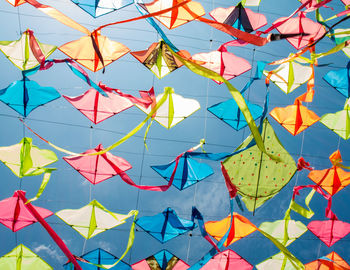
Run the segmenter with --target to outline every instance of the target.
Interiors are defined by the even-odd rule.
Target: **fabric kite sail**
[[[312,68],[309,66],[303,65],[297,61],[292,61],[281,64],[274,70],[270,72],[265,70],[263,75],[268,76],[269,73],[272,73],[270,77],[270,81],[271,81],[285,93],[288,94],[290,93],[300,86],[305,83],[311,78],[312,74]]]
[[[28,248],[21,244],[20,244],[10,252],[6,254],[0,258],[0,269],[15,270],[51,270],[54,269],[41,258],[36,254]]]
[[[240,130],[248,125],[242,113],[234,99],[230,99],[223,102],[219,103],[207,108],[207,110],[236,130]],[[246,100],[247,107],[251,113],[254,120],[258,119],[262,116],[263,108],[255,104],[253,104]]]
[[[331,253],[316,260],[309,263],[305,264],[305,270],[315,270],[313,269],[326,270],[328,269],[333,270],[350,270],[350,266],[343,258],[339,256],[336,252],[332,251]]]
[[[38,221],[36,217],[34,217],[30,211],[25,207],[25,202],[20,198],[19,193],[22,193],[25,197],[25,191],[18,190],[14,192],[12,197],[0,201],[0,222],[5,226],[15,232]],[[52,211],[39,207],[33,206],[43,219],[53,215]]]
[[[228,237],[224,244],[225,248],[226,247],[243,238],[257,230],[256,226],[243,216],[242,216],[237,213],[233,213],[233,219],[231,229],[229,233]],[[219,221],[209,221],[205,223],[205,229],[207,232],[209,234],[217,240],[219,241],[226,233],[230,227],[231,215]]]
[[[201,64],[202,66],[211,70],[219,74],[227,80],[234,78],[250,70],[251,66],[249,62],[243,58],[237,56],[232,53],[227,51],[226,47],[222,46],[217,50],[207,53],[201,53],[193,55],[191,58]],[[220,84],[224,83],[214,80],[216,83]]]
[[[197,100],[185,98],[179,95],[175,94],[174,89],[170,87],[164,87],[164,94],[159,94],[156,98],[156,102],[159,102],[165,95],[167,100],[160,106],[156,112],[156,115],[152,117],[153,119],[166,128],[169,129],[177,124],[195,112],[200,109],[200,105]],[[140,106],[136,106],[148,115],[152,109],[150,105],[147,109]]]
[[[189,265],[187,264],[183,261],[167,250],[162,250],[157,253],[142,260],[136,263],[135,263],[131,266],[133,270],[151,270],[155,269],[159,270],[163,269],[170,270],[184,270],[189,268]]]
[[[80,0],[72,0],[72,2],[76,4],[86,12],[95,18],[109,13],[127,6],[134,3],[134,1],[132,0]]]
[[[288,37],[287,40],[290,44],[298,50],[308,45],[312,41],[316,41],[323,36],[326,32],[324,26],[306,17],[304,12],[299,12],[297,17],[293,18],[283,17],[276,20],[272,25],[277,25],[276,29],[282,34],[292,34],[299,33],[300,35],[293,37]],[[285,23],[279,24],[284,21]]]
[[[267,23],[266,17],[262,14],[256,13],[249,9],[243,6],[242,2],[239,2],[237,6],[232,6],[228,8],[217,8],[211,11],[209,14],[215,21],[233,26],[233,27],[238,29],[249,33],[254,31],[266,25]]]
[[[242,196],[242,199],[248,210],[254,212],[256,208],[261,206],[268,200],[275,196],[290,180],[293,176],[296,170],[296,166],[294,160],[284,148],[280,142],[268,120],[265,118],[262,128],[262,137],[268,154],[277,156],[280,160],[279,162],[273,160],[258,148],[257,145],[249,146],[253,139],[250,135],[237,149],[242,151],[228,158],[222,163],[223,167],[223,172],[226,180],[231,182],[237,189],[238,194]]]
[[[29,80],[27,76],[23,72],[23,79],[21,80],[12,82],[7,88],[0,90],[0,100],[4,103],[23,116],[27,117],[31,111],[60,97],[61,95],[54,88],[50,87],[44,87],[40,86],[37,82]]]
[[[89,36],[83,36],[78,40],[72,41],[63,45],[57,48],[69,57],[93,72],[95,72],[103,68],[128,53],[131,50],[119,42],[109,40],[106,36],[101,35],[100,33],[95,31]]]
[[[146,216],[139,218],[135,223],[146,232],[153,236],[156,239],[162,243],[164,243],[180,235],[191,231],[196,228],[196,224],[192,221],[180,218],[178,216],[174,210],[170,208],[166,208],[163,212],[158,214],[154,216]]]
[[[332,39],[334,40],[337,45],[338,45],[345,42],[346,41],[350,40],[350,36],[348,32],[348,29],[337,28],[329,32],[335,34]],[[350,50],[349,46],[345,46],[342,50],[346,56],[350,58]],[[350,5],[350,2],[349,3]]]
[[[40,50],[40,54],[46,58],[50,55],[55,51],[57,47],[53,45],[44,44],[38,41],[31,30],[26,30],[21,36],[19,40],[13,41],[0,41],[0,49],[11,62],[18,68],[22,70],[28,70],[34,68],[42,63],[38,60],[38,50]]]
[[[161,0],[155,0],[152,2],[143,4],[139,3],[140,6],[148,12],[151,13],[157,12],[168,8],[175,7],[175,8],[170,11],[154,17],[156,19],[166,27],[169,29],[172,29],[205,15],[205,10],[199,2],[190,1],[182,6],[174,7],[179,4],[180,4],[186,0],[175,0],[171,1]]]
[[[115,227],[125,223],[127,219],[135,214],[134,211],[130,211],[127,215],[115,213],[108,210],[98,202],[94,200],[87,205],[79,209],[67,209],[59,211],[55,214],[85,238],[90,239],[98,234]]]
[[[297,98],[294,103],[294,105],[290,105],[286,107],[280,108],[282,107],[275,107],[269,114],[289,132],[294,136],[300,133],[315,123],[320,119],[315,113],[307,108],[308,107],[303,106],[301,101]]]
[[[323,78],[327,83],[333,87],[340,93],[347,98],[349,98],[350,96],[350,61],[347,66],[347,68],[343,69],[329,71]]]
[[[344,106],[344,109],[333,114],[333,113],[326,114],[321,117],[320,122],[337,134],[342,138],[346,140],[350,138],[350,111],[349,113],[350,107],[350,100],[347,100]]]
[[[310,231],[314,234],[325,244],[329,247],[330,247],[345,236],[350,233],[350,223],[345,222],[335,219],[330,219],[328,220],[321,220],[323,221],[315,220],[310,222],[307,227],[309,231]]]
[[[322,170],[313,170],[307,175],[311,180],[321,187],[328,193],[332,196],[345,187],[350,184],[350,173],[342,169],[342,158],[339,150],[338,150],[331,154],[329,158],[333,166],[330,168]]]
[[[132,168],[131,164],[124,159],[120,157],[115,156],[108,152],[101,155],[72,156],[64,157],[62,158],[90,182],[95,185],[112,177],[128,170]],[[82,153],[83,155],[88,154],[99,152],[103,150],[102,144],[99,144],[96,148],[85,151],[87,152]]]
[[[16,7],[22,4],[26,3],[26,1],[24,0],[7,0],[7,2],[8,2],[15,7]]]
[[[229,249],[226,250],[221,252],[217,254],[204,265],[201,269],[202,270],[229,270],[233,269],[238,270],[252,270],[253,266],[243,258],[239,255],[233,251]]]
[[[153,43],[147,50],[137,51],[129,53],[132,55],[146,67],[156,75],[160,79],[170,73],[174,71],[183,65],[172,53],[167,44],[162,40],[157,43]],[[179,52],[184,56],[190,57],[190,54],[186,51],[183,50]]]
[[[99,267],[92,264],[101,265],[111,265],[118,261],[120,259],[119,258],[104,250],[100,248],[96,249],[88,252],[81,256],[79,257],[83,259],[85,259],[84,260],[78,260],[78,264],[85,270],[96,270],[103,269]],[[132,268],[126,263],[122,261],[121,260],[118,264],[108,269],[111,270],[131,270]],[[63,266],[65,270],[74,270],[74,265],[71,263],[67,263]],[[84,261],[85,260],[88,261],[89,262],[84,262]]]
[[[133,106],[134,105],[131,101],[126,98],[122,97],[115,93],[105,91],[108,96],[109,97],[105,97],[96,90],[92,88],[83,94],[75,97],[63,96],[70,103],[95,124],[97,124],[116,114],[117,114]]]
[[[256,268],[259,270],[264,270],[279,269],[290,270],[294,270],[296,269],[292,264],[286,257],[282,252],[281,252],[274,255],[260,263],[256,265]],[[312,270],[319,269],[317,268],[313,268]]]
[[[178,162],[175,174],[172,185],[176,187],[177,189],[182,190],[195,184],[209,176],[214,173],[212,169],[209,165],[198,162],[192,158],[191,158],[190,154],[186,152],[183,156],[181,156]],[[159,165],[151,166],[151,168],[157,172],[161,176],[168,181],[170,180],[176,165],[176,161],[175,160],[170,163],[165,165]]]
[[[31,201],[37,199],[41,195],[45,188],[51,176],[52,171],[56,169],[52,168],[44,168],[47,166],[57,161],[58,159],[56,155],[53,151],[44,149],[40,149],[36,146],[32,144],[32,138],[24,137],[20,143],[6,147],[0,147],[0,159],[17,177],[21,178],[27,176],[34,176],[44,174],[42,182],[37,194]]]

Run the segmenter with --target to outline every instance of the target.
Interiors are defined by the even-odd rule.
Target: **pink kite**
[[[329,219],[331,220],[317,221],[313,221],[308,224],[307,228],[314,234],[324,243],[329,247],[331,246],[344,237],[348,234],[350,233],[350,223],[345,222],[337,220],[338,219]]]
[[[0,201],[0,223],[12,230],[13,232],[17,231],[38,221],[31,213],[26,207],[22,199],[20,198],[19,193],[22,193],[25,197],[25,191],[15,191],[12,197]],[[38,207],[33,206],[36,210],[44,219],[54,214],[52,212],[44,208]]]
[[[115,156],[108,152],[101,155],[80,156],[76,156],[62,157],[68,163],[90,182],[95,185],[114,176],[126,171],[132,168],[131,164],[130,164],[124,159],[120,157]],[[95,149],[90,149],[82,154],[86,154],[95,153],[103,150],[103,147],[100,143]]]
[[[294,34],[298,33],[302,35],[300,35],[295,37],[291,37],[287,38],[287,41],[298,50],[306,46],[310,43],[317,40],[324,35],[326,31],[322,25],[307,18],[303,12],[300,12],[296,18],[291,18],[286,21],[287,17],[278,18],[272,25],[277,25],[282,22],[285,21],[285,22],[275,28],[282,34]]]
[[[235,252],[229,249],[226,250],[221,252],[216,255],[205,264],[201,269],[202,270],[225,270],[229,269],[242,270],[249,270],[253,269],[253,266]]]
[[[246,72],[252,68],[249,62],[243,58],[237,56],[227,51],[226,46],[221,46],[217,51],[213,51],[208,53],[201,53],[193,55],[192,59],[197,61],[203,66],[219,74],[227,80],[229,80],[242,74]],[[217,81],[213,80],[218,84],[222,84],[222,82]]]
[[[97,124],[112,116],[121,112],[133,106],[134,105],[131,101],[126,98],[120,96],[115,93],[105,91],[108,96],[109,97],[105,97],[96,90],[92,88],[86,92],[82,95],[75,97],[62,96],[95,124]]]

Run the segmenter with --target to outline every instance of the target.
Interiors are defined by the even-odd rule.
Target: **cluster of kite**
[[[188,269],[189,265],[168,251],[163,250],[130,266],[121,260],[133,245],[136,225],[162,243],[193,230],[198,226],[202,236],[214,247],[190,269],[253,269],[252,265],[232,250],[224,248],[258,230],[281,251],[257,265],[257,269],[350,269],[349,265],[335,252],[304,265],[286,247],[309,230],[329,247],[350,233],[350,223],[340,221],[331,209],[332,196],[350,183],[350,172],[345,170],[339,150],[330,155],[331,169],[315,170],[301,157],[297,163],[282,145],[267,118],[269,94],[268,87],[271,81],[287,95],[306,82],[307,92],[296,98],[293,105],[271,109],[270,115],[294,136],[319,121],[346,141],[350,136],[350,101],[346,101],[343,110],[320,117],[302,104],[313,102],[315,70],[318,59],[342,50],[349,57],[350,30],[337,27],[350,15],[350,1],[342,0],[345,10],[325,20],[319,12],[329,1],[302,0],[298,9],[288,17],[277,19],[266,31],[257,30],[269,24],[264,15],[252,11],[245,6],[259,6],[259,0],[245,0],[230,8],[217,8],[209,13],[212,19],[204,18],[205,12],[200,3],[189,0],[155,0],[151,3],[135,3],[131,0],[71,0],[95,18],[132,4],[137,8],[141,15],[135,18],[102,25],[92,32],[54,8],[32,0],[7,0],[14,6],[29,4],[62,23],[86,35],[57,48],[70,58],[48,59],[57,47],[39,42],[31,30],[26,30],[17,41],[0,41],[0,49],[13,64],[21,70],[23,78],[0,90],[0,100],[25,118],[35,109],[61,97],[60,93],[52,87],[43,87],[28,77],[62,63],[66,64],[72,72],[92,88],[77,97],[62,96],[92,122],[97,124],[135,105],[147,115],[143,121],[120,140],[105,149],[101,144],[82,153],[76,153],[57,146],[35,132],[21,119],[26,128],[34,135],[57,150],[70,155],[62,158],[94,186],[118,174],[125,183],[140,189],[152,191],[167,191],[172,185],[182,191],[215,173],[212,167],[195,159],[221,161],[221,168],[230,197],[231,214],[223,220],[204,222],[202,214],[193,206],[191,220],[181,219],[171,207],[156,215],[137,218],[138,210],[132,210],[126,214],[112,212],[95,200],[79,209],[65,209],[54,214],[87,239],[124,223],[133,217],[126,250],[119,258],[99,248],[78,257],[72,254],[66,244],[45,220],[53,212],[31,204],[43,193],[55,168],[46,167],[59,160],[54,152],[34,146],[30,137],[24,137],[19,144],[0,147],[0,160],[19,178],[37,175],[44,175],[36,196],[28,201],[23,190],[16,190],[12,197],[0,201],[0,223],[15,232],[36,222],[42,225],[69,260],[64,269],[175,269]],[[203,149],[204,140],[184,153],[179,154],[170,164],[151,166],[168,183],[160,186],[137,185],[126,172],[133,167],[128,161],[109,152],[135,134],[150,120],[144,136],[145,148],[147,134],[154,119],[168,130],[201,108],[198,101],[175,94],[173,87],[165,87],[164,92],[156,96],[154,89],[140,92],[140,98],[100,83],[95,83],[80,65],[94,72],[101,70],[129,52],[160,79],[184,65],[195,73],[226,85],[233,98],[209,107],[208,111],[237,131],[249,126],[251,134],[233,153],[207,153]],[[172,44],[155,20],[171,30],[193,20],[202,22],[232,36],[233,40],[223,44],[215,51],[191,55]],[[258,227],[245,217],[233,211],[233,199],[238,207],[253,212],[288,184],[296,172],[303,169],[310,170],[309,177],[316,185],[295,186],[292,200],[283,220],[264,222]],[[228,81],[250,70],[252,66],[248,61],[229,52],[230,47],[250,44],[261,46],[284,39],[299,51],[272,63],[257,62],[255,76],[239,91]],[[144,19],[157,31],[162,40],[152,44],[146,50],[130,52],[129,48],[102,35],[101,30],[109,26]],[[53,269],[26,246],[21,244],[0,259],[0,269]],[[316,191],[328,201],[325,221],[311,221],[306,227],[302,222],[290,219],[292,210],[308,220],[314,214],[308,205]],[[323,79],[348,99],[350,95],[350,61],[346,68],[328,72]],[[248,102],[243,96],[254,82],[261,79],[265,75],[267,88],[264,107]],[[329,51],[316,54],[315,45],[327,35],[334,41],[334,47]],[[300,190],[306,188],[312,190],[305,200],[306,209],[294,201]],[[305,16],[315,11],[317,22]],[[340,18],[337,24],[327,25],[334,18]],[[271,65],[279,66],[269,71]],[[258,127],[255,120],[261,121]],[[274,29],[280,33],[271,33]]]

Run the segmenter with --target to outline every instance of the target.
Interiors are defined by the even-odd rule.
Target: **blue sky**
[[[148,151],[144,149],[143,140],[145,128],[120,146],[112,150],[113,154],[123,157],[134,166],[128,173],[137,184],[158,185],[166,183],[150,166],[169,163],[179,154],[197,144],[204,137],[206,141],[205,149],[209,152],[229,152],[236,148],[249,134],[248,128],[237,132],[207,112],[206,108],[231,97],[225,86],[199,76],[183,67],[160,80],[129,54],[106,67],[106,72],[88,73],[95,82],[101,81],[109,86],[136,95],[138,90],[148,90],[153,86],[157,94],[162,93],[165,86],[172,86],[177,94],[198,100],[202,108],[169,131],[157,123],[153,123],[147,137]],[[132,209],[138,209],[141,216],[154,215],[171,206],[182,218],[190,218],[192,205],[197,206],[207,220],[220,220],[229,213],[228,195],[220,169],[219,162],[205,162],[212,166],[215,173],[201,182],[181,192],[173,187],[164,193],[138,190],[124,183],[118,176],[94,186],[88,182],[62,159],[65,154],[55,151],[60,160],[51,166],[57,168],[43,195],[35,204],[55,212],[66,208],[77,209],[87,204],[94,198],[111,211],[126,214]],[[35,110],[27,117],[26,122],[42,136],[57,145],[75,152],[83,152],[101,143],[105,146],[112,144],[131,130],[146,117],[136,106],[97,125],[93,124],[64,99],[60,98]],[[79,38],[82,34],[59,23],[27,4],[14,8],[5,1],[0,1],[0,12],[3,25],[0,29],[1,40],[17,40],[21,32],[29,28],[41,42],[58,46]],[[294,137],[269,117],[279,139],[295,160],[302,156],[317,169],[330,168],[328,156],[339,147],[346,165],[350,164],[349,144],[318,122],[302,133]],[[191,236],[185,234],[162,245],[149,235],[139,229],[136,233],[134,246],[123,261],[132,264],[165,248],[192,265],[211,248],[201,236],[197,228]],[[55,269],[60,269],[67,260],[40,224],[35,224],[15,233],[0,225],[0,255],[5,254],[21,243],[35,251]],[[130,222],[85,241],[80,235],[53,215],[46,220],[64,240],[73,253],[79,255],[100,246],[118,257],[122,254],[127,242]],[[230,40],[229,36],[199,22],[192,22],[172,30],[163,29],[171,41],[180,49],[186,49],[192,54],[216,50],[222,43]],[[308,107],[320,116],[324,114],[341,110],[345,101],[344,97],[321,79],[328,71],[345,67],[349,59],[341,52],[320,60],[320,64],[330,64],[316,68],[315,99]],[[106,28],[102,34],[129,47],[133,51],[144,50],[160,38],[145,20]],[[248,46],[241,48],[230,48],[231,52],[248,60],[254,69],[230,81],[240,90],[254,73],[257,60],[272,61],[285,57],[296,50],[284,40],[261,47]],[[290,201],[293,185],[313,184],[307,177],[307,172],[303,171],[295,174],[291,181],[280,193],[257,210],[254,217],[248,210],[242,214],[258,226],[261,222],[282,219]],[[41,85],[54,87],[63,95],[78,96],[90,88],[72,73],[63,63],[45,71],[41,71],[30,77]],[[350,261],[349,235],[329,249],[311,233],[307,232],[288,248],[305,264],[334,250],[344,258]],[[95,20],[69,0],[41,1],[56,8],[91,30],[102,24],[138,16],[138,12],[133,5]],[[0,107],[1,134],[0,147],[18,143],[23,136],[33,137],[33,143],[41,148],[54,150],[47,144],[35,137],[18,121],[18,114],[1,102]],[[229,246],[254,265],[277,253],[277,249],[258,232]],[[1,181],[0,186],[0,200],[12,196],[14,191],[21,188],[27,191],[29,198],[35,194],[43,176],[29,177],[19,180],[5,165],[0,164]],[[298,7],[299,1],[262,0],[259,8],[251,8],[266,15],[269,24],[283,16],[287,16]],[[300,87],[288,96],[271,83],[269,110],[293,104],[295,98],[305,92],[306,84]],[[333,197],[333,209],[341,220],[350,222],[349,201],[349,189],[345,188]],[[0,89],[7,87],[12,81],[21,79],[21,72],[0,54],[1,72]],[[250,102],[262,105],[265,93],[264,80],[253,83],[246,95]],[[318,194],[310,205],[316,211],[313,220],[323,220],[326,203]],[[200,1],[207,14],[216,7],[228,7],[238,2],[214,1]],[[335,45],[326,37],[317,45],[316,52],[325,52]],[[340,11],[342,7],[340,0],[335,0],[329,5]],[[65,58],[61,52],[55,51],[50,58]],[[294,219],[300,219],[307,225],[309,221],[293,214]],[[324,14],[331,14],[331,10],[323,10]],[[349,27],[349,22],[344,22],[343,28]]]

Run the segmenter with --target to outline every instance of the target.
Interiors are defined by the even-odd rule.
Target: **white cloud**
[[[42,245],[37,246],[32,250],[36,253],[42,252],[41,251],[46,253],[52,258],[56,260],[61,261],[64,256],[59,255],[56,249],[55,249],[50,245],[47,246],[42,244]]]

